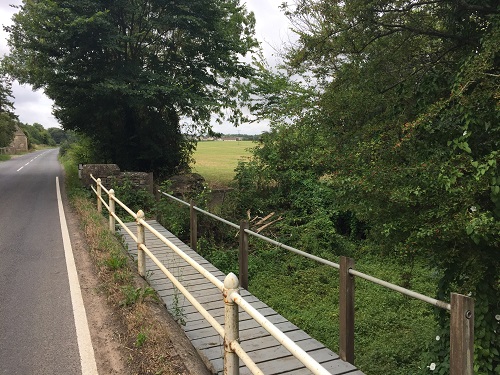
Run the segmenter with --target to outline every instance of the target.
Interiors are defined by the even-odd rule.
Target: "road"
[[[95,365],[86,366],[86,353],[93,353],[92,347],[84,347],[88,344],[82,339],[81,326],[86,324],[85,312],[78,309],[79,286],[73,282],[79,280],[71,271],[72,256],[68,238],[63,236],[65,232],[64,216],[60,211],[61,207],[56,190],[56,177],[62,182],[62,170],[57,160],[57,150],[45,150],[25,155],[0,164],[0,374],[19,375],[42,374],[96,374]]]

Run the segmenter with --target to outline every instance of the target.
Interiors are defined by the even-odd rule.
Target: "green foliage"
[[[5,161],[10,160],[11,156],[10,158],[10,155],[0,154],[0,161]]]
[[[5,147],[9,146],[14,138],[14,134],[16,130],[16,120],[12,118],[10,114],[6,112],[0,112],[0,147]]]
[[[135,347],[139,348],[143,346],[146,341],[148,336],[147,332],[143,331],[140,331],[137,335],[136,341],[135,343]]]
[[[137,303],[141,303],[148,298],[157,299],[155,290],[150,287],[143,287],[136,288],[131,285],[126,285],[122,287],[122,291],[124,298],[120,303],[121,306],[129,306],[133,305]]]
[[[241,114],[238,108],[238,89],[233,83],[252,74],[252,69],[239,58],[256,46],[253,36],[255,19],[238,1],[180,0],[169,2],[157,0],[142,2],[128,0],[116,2],[99,2],[87,0],[73,0],[64,2],[44,1],[24,1],[14,19],[14,25],[9,27],[11,52],[7,66],[10,73],[22,83],[30,83],[36,88],[43,87],[46,93],[55,103],[55,114],[64,128],[74,130],[93,138],[94,146],[104,158],[118,164],[123,170],[154,171],[158,177],[165,177],[176,171],[188,168],[193,145],[181,132],[181,118],[188,120],[185,129],[202,132],[211,130],[210,120],[213,115],[223,118],[227,109],[236,123]]]
[[[500,20],[497,2],[451,2],[443,1],[411,3],[391,1],[374,2],[317,0],[282,6],[296,26],[300,41],[288,49],[282,72],[263,71],[251,83],[257,115],[273,120],[272,132],[262,139],[262,146],[254,150],[254,160],[240,166],[237,177],[239,182],[238,198],[241,209],[256,207],[262,211],[279,208],[295,220],[285,219],[282,226],[293,228],[292,239],[331,252],[340,248],[332,239],[339,235],[357,240],[372,253],[411,262],[425,260],[440,273],[438,298],[448,300],[451,291],[472,296],[477,301],[476,324],[482,333],[475,338],[477,373],[494,374],[498,367],[498,342],[485,333],[497,330],[492,311],[498,311],[500,263],[498,252],[500,241],[499,135],[500,129],[499,92]],[[438,347],[428,345],[439,371],[446,372],[447,360]],[[289,100],[299,107],[271,113],[267,109]],[[286,83],[286,76],[299,76],[302,80]],[[441,329],[446,330],[445,319],[438,317]],[[308,90],[312,81],[315,86],[314,94]],[[443,333],[439,346],[447,340]]]
[[[104,260],[104,264],[111,270],[113,271],[118,270],[126,266],[127,264],[127,258],[120,252],[112,252],[108,258]]]
[[[111,187],[115,192],[115,196],[135,213],[141,210],[147,215],[152,215],[155,210],[155,197],[148,191],[133,184],[133,183],[129,178],[125,178],[119,181],[115,179],[111,183]],[[118,216],[122,218],[130,217],[130,214],[118,205],[115,208]]]
[[[12,98],[12,83],[11,79],[9,79],[5,73],[5,68],[3,58],[4,57],[0,57],[0,113],[7,113],[13,116],[14,107],[12,102],[10,98]]]
[[[3,74],[3,59],[0,57],[0,147],[5,147],[9,146],[13,139],[15,130],[16,130],[17,118],[13,112],[14,108],[11,100],[12,94],[11,81]]]
[[[70,139],[75,137],[75,135],[70,131],[66,131],[60,128],[56,128],[52,127],[47,129],[48,132],[55,143],[55,144],[59,145],[66,141],[70,140]]]
[[[41,124],[35,123],[31,125],[27,124],[20,124],[21,130],[22,128],[28,139],[28,143],[30,149],[35,145],[42,145],[55,146],[56,144],[48,130],[44,128]]]
[[[169,198],[160,196],[160,198],[157,204],[157,221],[161,224],[176,236],[181,239],[187,241],[189,237],[189,208],[179,203],[174,202]],[[159,190],[171,194],[170,187],[171,183],[167,180],[161,184]]]

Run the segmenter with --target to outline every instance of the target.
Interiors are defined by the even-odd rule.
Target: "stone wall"
[[[95,185],[95,182],[91,179],[90,175],[97,179],[100,178],[103,186],[108,189],[111,188],[111,185],[116,183],[120,184],[121,182],[126,180],[131,181],[134,186],[148,191],[154,194],[153,174],[144,172],[121,172],[120,168],[115,164],[87,164],[82,166],[81,173],[81,179],[84,186]]]
[[[28,150],[28,141],[27,137],[23,131],[17,126],[16,125],[16,130],[14,134],[14,138],[9,147],[4,148],[4,153],[9,154],[16,154],[22,152],[27,152]]]

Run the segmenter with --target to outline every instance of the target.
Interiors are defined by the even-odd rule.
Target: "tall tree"
[[[5,74],[3,74],[2,60],[0,58],[0,147],[5,147],[9,146],[13,139],[16,128],[16,123],[17,117],[13,114],[14,107],[11,100],[12,96],[11,82]]]
[[[183,119],[196,131],[210,130],[210,118],[214,113],[222,115],[225,109],[235,109],[236,97],[231,81],[251,75],[251,69],[239,59],[256,45],[253,35],[254,19],[237,0],[149,0],[145,1],[125,0],[85,0],[55,1],[41,0],[37,1],[24,1],[14,19],[14,25],[9,27],[11,52],[10,61],[10,72],[23,83],[30,83],[36,88],[43,88],[55,104],[55,114],[65,129],[76,130],[92,137],[104,160],[114,161],[125,169],[136,169],[168,174],[178,167],[187,165],[191,148],[181,133]]]
[[[424,257],[444,272],[439,291],[440,299],[451,290],[473,295],[477,302],[476,372],[493,373],[500,371],[499,341],[495,330],[498,323],[493,312],[500,309],[500,186],[500,101],[500,5],[494,0],[379,1],[301,0],[291,5],[283,5],[299,36],[299,42],[287,51],[285,67],[289,76],[302,74],[316,85],[316,94],[304,96],[305,107],[294,111],[298,115],[293,123],[287,123],[288,114],[283,112],[278,129],[295,127],[319,133],[327,146],[322,158],[328,170],[317,176],[317,182],[333,190],[332,203],[337,210],[352,213],[367,225],[369,241],[386,254],[397,254],[409,260],[415,257]],[[264,93],[269,100],[256,107],[263,113],[290,97],[296,102],[297,90],[283,92],[288,94],[279,96],[260,81],[254,85],[257,94]],[[268,149],[284,143],[278,134]],[[261,171],[277,170],[272,164],[266,164]],[[300,139],[296,138],[297,148],[303,150]]]

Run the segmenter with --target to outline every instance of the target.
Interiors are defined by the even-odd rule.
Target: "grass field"
[[[235,174],[235,169],[239,161],[244,160],[250,156],[249,149],[255,147],[256,143],[249,141],[207,141],[198,143],[196,152],[194,154],[195,163],[193,165],[193,172],[199,173],[204,177],[211,188],[219,188],[229,186]]]

